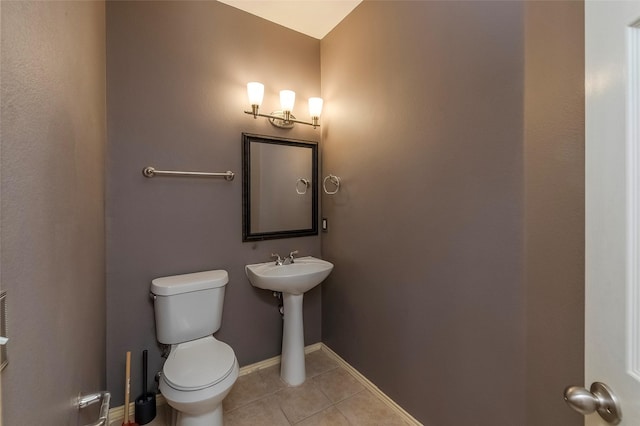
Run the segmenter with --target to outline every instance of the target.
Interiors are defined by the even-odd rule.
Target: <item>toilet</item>
[[[239,374],[239,366],[233,349],[225,343],[217,340],[213,335],[221,325],[225,287],[228,282],[228,273],[222,269],[159,278],[152,280],[151,289],[154,305],[157,341],[172,346],[162,372],[159,388],[167,403],[177,411],[177,426],[223,426],[222,401],[230,391]]]

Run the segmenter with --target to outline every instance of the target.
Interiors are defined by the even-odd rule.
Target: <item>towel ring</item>
[[[339,190],[340,186],[340,181],[341,183],[340,177],[330,174],[323,179],[323,188],[325,193],[329,195],[332,195],[336,194]],[[327,185],[327,180],[332,184],[335,186],[335,190],[331,191],[327,190],[326,183]]]
[[[298,178],[297,182],[296,183],[296,190],[297,194],[302,195],[306,194],[307,191],[310,186],[310,183],[308,179],[302,178]],[[303,185],[303,189],[302,191],[298,188],[300,188],[300,183],[304,184]]]

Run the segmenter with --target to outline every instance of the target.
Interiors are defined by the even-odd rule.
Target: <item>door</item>
[[[622,414],[621,425],[640,426],[640,78],[640,1],[585,1],[586,148],[586,291],[585,380],[587,385],[596,382],[605,382],[618,398]],[[586,415],[586,426],[609,425],[597,414]]]

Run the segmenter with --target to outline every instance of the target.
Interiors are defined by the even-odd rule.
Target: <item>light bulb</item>
[[[259,106],[262,104],[264,95],[264,85],[258,82],[249,82],[247,85],[247,90],[249,101],[252,106]]]
[[[323,99],[318,97],[313,97],[308,99],[309,105],[309,111],[311,118],[320,117],[322,111],[323,103]]]
[[[283,111],[287,112],[291,112],[293,109],[295,101],[295,92],[290,90],[281,90],[280,93],[280,97],[281,107]]]

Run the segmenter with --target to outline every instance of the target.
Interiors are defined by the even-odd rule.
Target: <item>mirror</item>
[[[317,143],[312,142],[243,133],[243,241],[250,241],[318,235],[318,152]]]

